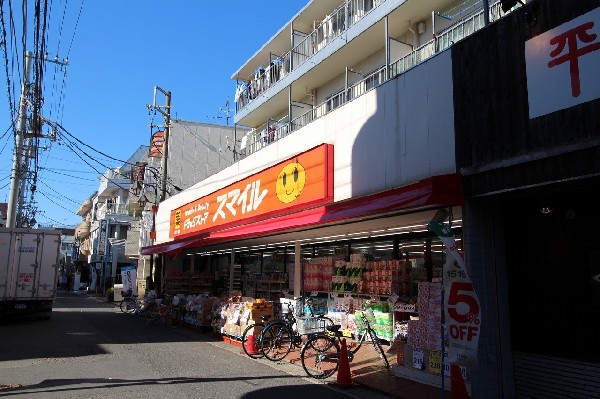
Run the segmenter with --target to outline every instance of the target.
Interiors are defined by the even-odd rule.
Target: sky
[[[55,62],[45,62],[42,74],[43,94],[42,117],[58,124],[59,140],[41,139],[39,146],[48,148],[39,152],[37,189],[31,206],[36,209],[35,218],[39,225],[76,226],[83,220],[75,213],[81,204],[99,188],[98,176],[107,169],[121,166],[140,146],[150,144],[150,124],[159,125],[165,121],[160,113],[149,113],[147,105],[152,104],[155,85],[171,93],[171,117],[188,121],[226,124],[227,109],[234,109],[235,82],[230,77],[289,20],[307,4],[308,0],[217,1],[195,0],[47,0],[47,35],[36,38],[34,0],[22,0],[28,4],[26,22],[26,50],[33,51],[37,43],[45,42],[49,59],[68,64],[64,67]],[[14,145],[14,132],[10,122],[15,118],[23,72],[23,23],[21,1],[0,1],[2,8],[2,27],[0,98],[0,202],[8,202]],[[51,136],[51,127],[48,123],[41,129],[45,136]],[[158,96],[157,105],[165,105],[164,96]]]

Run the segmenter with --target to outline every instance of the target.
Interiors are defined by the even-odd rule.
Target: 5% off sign
[[[449,342],[448,359],[451,364],[457,364],[466,365],[476,360],[481,318],[481,309],[479,301],[473,286],[465,272],[458,265],[449,270],[445,270],[444,280],[446,311],[446,320]]]

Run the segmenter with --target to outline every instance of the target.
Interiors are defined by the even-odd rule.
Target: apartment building
[[[236,83],[236,124],[252,127],[239,141],[240,160],[161,203],[155,216],[156,244],[142,248],[142,254],[162,254],[164,278],[172,272],[202,272],[220,276],[225,269],[227,289],[272,299],[289,293],[326,298],[331,304],[364,299],[407,305],[442,280],[449,255],[442,240],[428,227],[441,215],[463,256],[478,302],[474,305],[472,292],[454,292],[470,310],[454,308],[477,329],[476,367],[463,367],[463,375],[472,397],[593,397],[599,394],[600,345],[597,319],[600,294],[598,260],[600,249],[589,222],[594,216],[593,194],[599,185],[599,88],[593,73],[599,65],[599,1],[562,2],[558,0],[534,1],[507,11],[500,2],[367,0],[312,0],[231,76]],[[404,363],[392,366],[395,375],[440,387],[450,387],[440,346],[444,339],[421,324],[417,340],[407,340]],[[337,266],[342,261],[372,270],[399,266],[404,274],[390,285],[381,279],[357,290],[346,277],[334,274],[326,285],[323,272],[307,275],[308,265]],[[392,329],[416,314],[423,320],[430,315],[408,306],[393,306]],[[476,305],[477,317],[469,317]]]
[[[85,200],[76,213],[83,218],[76,231],[79,247],[78,258],[84,268],[92,290],[96,290],[97,282],[104,278],[106,288],[120,281],[120,267],[136,265],[138,285],[145,288],[146,278],[153,275],[152,257],[140,256],[140,247],[152,245],[154,238],[153,216],[158,205],[162,188],[162,157],[164,138],[164,130],[153,132],[149,145],[142,145],[119,167],[105,172],[100,178],[98,191]],[[247,129],[230,126],[171,119],[167,146],[169,153],[166,162],[167,171],[164,188],[166,197],[173,195],[232,164],[237,155],[234,150],[236,133],[245,134]]]

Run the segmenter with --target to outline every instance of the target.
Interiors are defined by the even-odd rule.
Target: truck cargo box
[[[53,230],[23,229],[15,228],[0,228],[0,314],[38,314],[45,318],[49,317],[56,295],[57,277],[59,262],[61,232]]]

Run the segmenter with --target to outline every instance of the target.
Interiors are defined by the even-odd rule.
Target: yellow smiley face
[[[306,179],[304,167],[301,164],[293,162],[295,163],[290,163],[285,166],[278,175],[276,183],[276,194],[280,201],[284,203],[290,203],[296,199],[301,193],[305,185]]]

